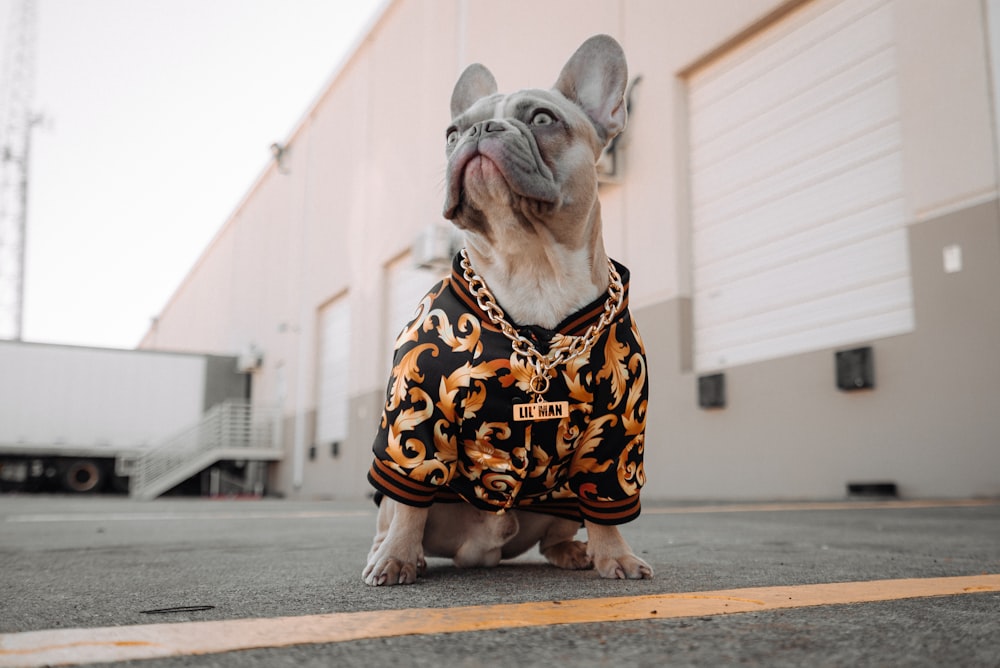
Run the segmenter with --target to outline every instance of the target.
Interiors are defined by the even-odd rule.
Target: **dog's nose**
[[[471,134],[474,136],[484,136],[504,132],[507,128],[502,122],[495,120],[485,120],[473,126]]]

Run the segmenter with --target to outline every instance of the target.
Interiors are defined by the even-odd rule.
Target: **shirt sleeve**
[[[595,347],[591,359],[594,370],[595,387],[593,411],[574,457],[571,468],[570,487],[579,499],[581,512],[585,519],[601,524],[622,524],[635,519],[641,512],[639,493],[645,481],[643,462],[648,385],[644,348],[628,314],[620,317]]]
[[[398,340],[379,427],[373,446],[374,461],[368,472],[368,480],[377,490],[404,504],[422,507],[430,506],[438,489],[452,478],[455,468],[455,448],[457,427],[450,407],[456,400],[456,391],[449,392],[446,387],[447,366],[453,357],[447,344],[437,336],[435,328],[422,326],[429,316],[431,304],[425,301],[416,318],[402,332]]]

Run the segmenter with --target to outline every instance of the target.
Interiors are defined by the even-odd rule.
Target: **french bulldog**
[[[451,98],[452,121],[446,132],[447,171],[444,216],[464,232],[465,247],[454,261],[451,275],[432,289],[399,337],[369,477],[380,499],[375,537],[362,576],[368,585],[411,584],[426,571],[426,556],[451,558],[457,567],[493,566],[537,546],[548,562],[565,569],[595,569],[602,578],[652,579],[654,570],[633,552],[617,527],[639,515],[639,489],[645,481],[642,463],[648,387],[644,351],[627,306],[628,269],[609,259],[604,248],[596,166],[606,145],[626,127],[627,62],[618,42],[600,34],[585,41],[564,66],[553,89],[499,94],[494,76],[483,65],[471,64],[458,79]],[[581,524],[587,529],[587,543],[574,540]]]

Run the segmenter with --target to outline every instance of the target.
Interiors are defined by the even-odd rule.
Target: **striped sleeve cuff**
[[[424,483],[411,479],[397,471],[381,460],[375,459],[369,471],[368,479],[372,486],[394,500],[409,506],[422,507],[427,507],[431,505],[438,490],[437,486]]]
[[[604,525],[615,525],[627,523],[638,517],[641,511],[640,496],[637,494],[625,499],[614,501],[601,501],[579,498],[580,510],[585,520]]]

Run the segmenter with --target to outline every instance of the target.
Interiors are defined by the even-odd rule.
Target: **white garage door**
[[[386,350],[385,359],[391,360],[396,338],[403,328],[413,317],[421,300],[440,279],[450,272],[450,266],[432,269],[416,267],[411,253],[406,253],[386,265],[386,302],[387,326],[384,346]]]
[[[703,371],[908,332],[914,327],[903,197],[899,111],[891,2],[871,0],[820,0],[807,4],[693,72],[689,77],[689,129],[696,370]]]
[[[344,441],[348,434],[349,386],[351,335],[349,300],[345,295],[325,306],[320,313],[320,341],[317,410],[317,443],[324,445]]]

